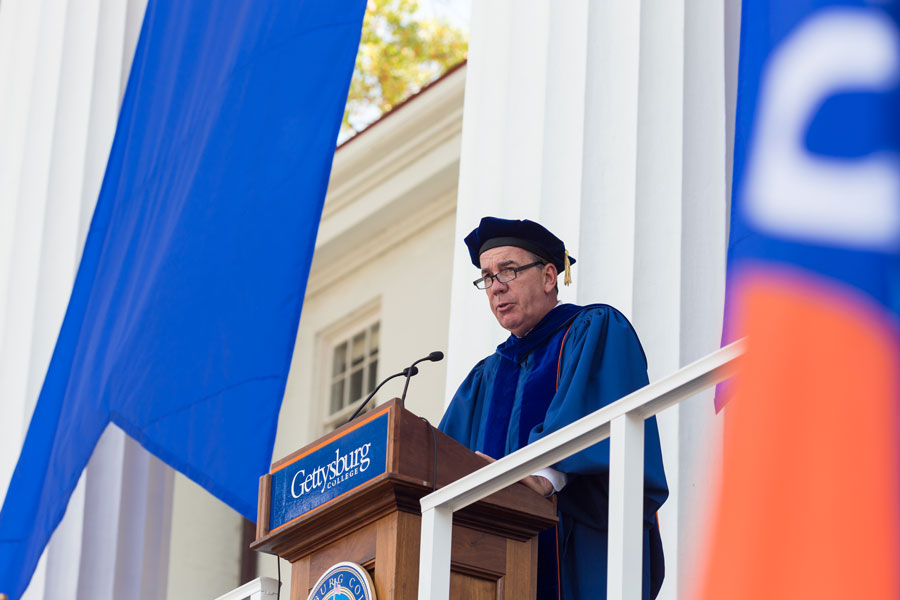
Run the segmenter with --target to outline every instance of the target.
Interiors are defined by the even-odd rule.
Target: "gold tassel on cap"
[[[564,285],[568,286],[572,283],[571,268],[568,251],[564,249],[564,274],[565,272],[564,281]]]

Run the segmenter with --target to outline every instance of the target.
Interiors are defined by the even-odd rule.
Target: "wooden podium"
[[[292,563],[290,600],[305,600],[319,577],[331,566],[343,561],[357,562],[371,574],[378,600],[409,600],[417,597],[420,532],[420,498],[426,494],[485,465],[486,461],[404,408],[396,398],[273,464],[270,473],[261,477],[256,539],[251,548],[280,556]],[[451,562],[451,598],[524,600],[536,596],[537,534],[557,522],[554,503],[521,484],[516,484],[454,514]],[[380,466],[382,435],[384,468]]]

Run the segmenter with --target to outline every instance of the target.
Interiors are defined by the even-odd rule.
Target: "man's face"
[[[492,286],[486,290],[491,309],[501,326],[520,338],[530,331],[556,304],[556,268],[551,264],[542,266],[536,266],[519,272],[514,280],[507,283],[502,283],[495,279]],[[520,248],[512,246],[502,246],[485,251],[479,256],[483,275],[488,274],[495,275],[503,269],[519,267],[535,262],[534,255]]]

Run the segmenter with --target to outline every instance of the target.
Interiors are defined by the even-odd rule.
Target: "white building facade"
[[[336,153],[280,420],[274,459],[310,442],[346,417],[370,385],[433,350],[446,351],[445,362],[424,365],[410,387],[408,407],[435,423],[467,370],[506,337],[471,282],[476,277],[461,240],[485,215],[538,220],[560,236],[577,259],[572,287],[562,288],[563,301],[612,303],[631,319],[645,346],[652,381],[717,348],[721,329],[740,0],[534,0],[473,0],[469,60],[349,142]],[[114,131],[117,111],[145,6],[141,0],[0,0],[0,395],[0,492],[5,493],[62,319]],[[241,584],[242,518],[112,428],[103,437],[30,586],[27,598],[212,598]],[[668,565],[662,598],[687,598],[705,525],[721,425],[708,394],[661,415],[659,421],[671,497],[660,514]],[[275,576],[275,558],[259,557],[259,574]],[[400,383],[382,389],[378,402],[400,394]]]

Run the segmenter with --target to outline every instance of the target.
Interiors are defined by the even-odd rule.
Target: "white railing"
[[[274,600],[278,593],[279,582],[274,579],[267,577],[260,577],[249,582],[215,599],[218,600]]]
[[[449,600],[452,513],[494,493],[534,473],[609,437],[610,441],[609,522],[607,599],[637,600],[641,598],[642,572],[642,536],[644,420],[735,374],[737,361],[744,351],[745,340],[739,340],[561,429],[422,498],[420,502],[422,510],[419,587],[418,596],[421,600]]]

